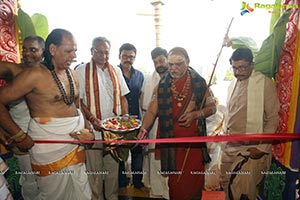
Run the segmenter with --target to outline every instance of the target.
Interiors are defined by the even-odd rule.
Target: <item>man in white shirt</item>
[[[101,132],[101,120],[119,115],[128,114],[128,104],[125,96],[129,91],[120,69],[109,64],[110,41],[103,37],[95,37],[92,43],[91,53],[92,57],[90,62],[80,65],[76,70],[80,86],[80,97],[84,112],[86,117],[94,127],[95,133],[95,139],[102,139]],[[106,199],[113,200],[118,200],[118,170],[119,164],[108,151],[103,151],[103,145],[95,143],[91,148],[87,150],[87,167],[90,185],[91,186],[94,200],[102,200]],[[103,195],[103,179],[104,181],[104,189],[105,195]]]

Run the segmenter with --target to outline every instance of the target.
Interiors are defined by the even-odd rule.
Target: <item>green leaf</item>
[[[247,48],[251,49],[252,53],[253,51],[254,56],[255,56],[259,49],[257,46],[256,42],[251,38],[249,37],[231,37],[230,40],[232,43],[232,48],[235,49],[243,47],[247,47]]]
[[[270,26],[270,33],[272,33],[274,26],[274,25],[280,16],[281,14],[281,8],[278,6],[277,8],[276,6],[273,8],[273,12],[271,17]],[[275,0],[275,5],[281,5],[281,0]]]
[[[277,73],[279,64],[279,58],[286,34],[286,24],[290,15],[291,8],[290,10],[285,11],[275,24],[272,34],[271,34],[264,40],[260,49],[255,59],[254,69],[261,72],[267,76],[271,78],[274,78],[276,73]]]
[[[45,16],[41,14],[38,13],[34,14],[31,18],[36,31],[36,35],[40,36],[41,37],[45,40],[48,35],[49,32],[48,27],[48,21],[46,17],[47,16]]]
[[[34,26],[30,17],[27,13],[25,13],[20,7],[18,10],[18,14],[17,21],[18,19],[18,24],[20,31],[21,40],[23,41],[25,37],[29,36],[30,35],[34,35],[36,34]]]

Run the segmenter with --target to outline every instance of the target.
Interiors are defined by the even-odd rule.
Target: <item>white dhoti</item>
[[[241,199],[241,194],[245,194],[251,200],[255,200],[257,196],[258,192],[258,188],[257,187],[261,182],[264,176],[264,172],[268,171],[271,160],[271,155],[265,155],[261,158],[256,160],[249,157],[247,161],[242,155],[237,155],[239,151],[228,152],[232,149],[233,150],[234,148],[226,148],[230,150],[223,153],[222,158],[221,171],[222,175],[221,184],[226,194],[229,194],[229,186],[230,188],[233,199]],[[242,166],[235,171],[234,169],[238,166]],[[244,149],[240,152],[246,152]],[[228,195],[225,199],[229,199]],[[231,178],[232,182],[230,183]]]
[[[31,162],[30,160],[30,156],[27,152],[27,154],[20,155],[15,153],[14,155],[18,160],[18,162],[21,174],[20,175],[19,183],[21,186],[21,190],[22,196],[24,200],[31,200],[35,198],[38,194],[38,189],[36,177],[35,175],[31,173],[26,173],[28,172],[32,172]]]
[[[166,199],[169,199],[168,177],[164,177],[159,173],[161,170],[161,164],[159,159],[155,159],[155,149],[156,143],[149,143],[145,148],[145,153],[144,158],[143,169],[146,173],[143,175],[144,183],[147,187],[150,187],[150,197],[162,197]],[[146,77],[144,83],[142,90],[143,92],[143,100],[141,106],[144,114],[147,109],[152,97],[153,90],[160,80],[160,76],[157,72],[153,72],[152,77]],[[157,117],[148,135],[148,139],[156,139],[157,137],[158,118]]]
[[[27,132],[28,126],[30,119],[31,119],[29,110],[25,99],[23,98],[21,98],[17,100],[10,104],[9,105],[9,112],[12,118],[19,127],[25,132]]]
[[[208,151],[211,158],[211,162],[206,164],[205,165],[205,171],[206,169],[205,178],[205,183],[204,188],[209,191],[212,190],[216,190],[220,188],[220,179],[221,173],[220,169],[221,155],[221,147],[222,143],[214,142],[207,142]],[[207,118],[206,119],[207,132],[208,136],[214,136],[222,134],[224,115],[225,117],[225,107],[221,105],[217,105],[217,112],[213,115]]]
[[[33,171],[37,176],[37,181],[39,189],[39,193],[36,199],[54,199],[58,200],[79,199],[77,200],[91,199],[91,192],[86,172],[85,161],[85,155],[84,148],[77,144],[66,143],[62,144],[35,144],[29,152],[31,157],[31,162]],[[34,140],[44,140],[48,139],[53,140],[68,140],[73,141],[75,139],[68,135],[73,132],[79,131],[84,128],[84,120],[80,111],[78,110],[80,116],[61,118],[32,118],[29,124],[28,133],[32,138]]]
[[[155,159],[155,149],[156,143],[149,143],[147,147],[148,148],[145,148],[146,151],[144,157],[143,171],[145,171],[144,178],[144,182],[146,186],[150,187],[150,197],[162,197],[165,199],[170,199],[169,195],[168,178],[169,177],[164,177],[159,173],[161,170],[161,163],[159,159]],[[156,139],[157,131],[158,120],[156,119],[151,130],[149,132],[148,138],[151,139]]]
[[[30,157],[28,153],[20,152],[18,148],[16,147],[14,148],[13,149],[14,155],[18,160],[19,167],[21,172],[20,177],[19,183],[21,187],[22,196],[24,200],[30,200],[34,199],[37,195],[38,193],[38,189],[36,180],[36,176],[32,174],[26,172],[32,172]],[[28,107],[26,102],[24,98],[20,98],[9,105],[10,108],[9,111],[12,118],[19,127],[25,132],[27,132],[30,119],[31,119]]]
[[[4,176],[4,174],[8,169],[7,165],[5,163],[0,156],[0,200],[13,200],[12,196],[9,190],[8,189],[8,185],[6,180]]]

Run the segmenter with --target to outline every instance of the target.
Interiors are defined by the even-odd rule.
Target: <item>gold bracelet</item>
[[[26,135],[24,137],[18,140],[15,140],[16,143],[20,143],[23,142],[27,137],[29,135],[25,133],[24,135]]]
[[[11,139],[17,142],[22,140],[26,137],[26,133],[21,129],[17,134],[10,137]]]
[[[13,141],[14,140],[20,137],[24,134],[24,132],[21,128],[20,131],[16,134],[10,137]]]

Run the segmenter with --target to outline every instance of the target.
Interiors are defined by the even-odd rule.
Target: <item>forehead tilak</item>
[[[182,55],[174,54],[172,54],[168,56],[168,62],[171,63],[180,63],[185,61],[186,60],[184,56]]]

